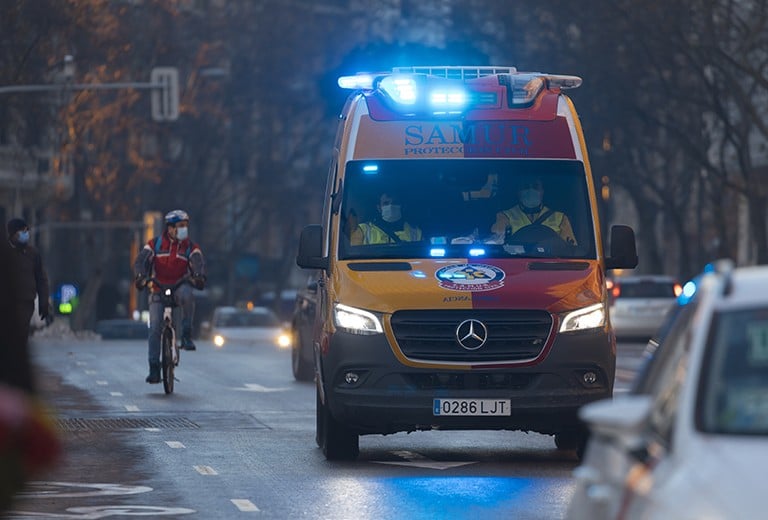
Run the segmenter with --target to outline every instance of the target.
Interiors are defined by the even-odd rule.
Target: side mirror
[[[296,262],[299,267],[306,269],[327,269],[328,263],[328,258],[323,256],[322,246],[323,242],[323,229],[321,225],[309,225],[304,228],[301,233],[299,247]]]
[[[606,261],[606,269],[612,269],[621,268],[628,269],[632,269],[636,267],[638,263],[638,259],[634,232],[631,227],[624,225],[615,225],[611,227],[610,240],[610,254]]]

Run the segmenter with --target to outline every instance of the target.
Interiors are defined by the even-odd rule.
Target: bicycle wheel
[[[172,394],[174,387],[174,374],[175,364],[173,358],[173,333],[167,326],[163,331],[161,338],[162,364],[163,385],[166,394]]]

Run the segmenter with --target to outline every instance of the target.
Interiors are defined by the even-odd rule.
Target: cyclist
[[[155,278],[162,284],[174,284],[188,276],[191,284],[197,289],[204,289],[206,279],[204,258],[200,247],[189,239],[189,216],[184,210],[174,210],[165,215],[165,230],[161,235],[150,240],[139,253],[134,261],[135,285],[138,289],[144,289],[149,278]],[[158,287],[153,287],[149,297],[149,313],[150,325],[148,345],[149,366],[150,370],[145,382],[154,384],[160,382],[160,338],[163,322],[163,308]],[[195,304],[190,284],[182,284],[175,292],[176,303],[182,308],[182,320],[181,349],[197,350],[191,338]]]

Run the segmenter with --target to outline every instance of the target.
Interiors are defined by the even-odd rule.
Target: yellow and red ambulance
[[[403,67],[384,73],[340,77],[339,86],[352,90],[340,117],[325,194],[322,222],[303,229],[297,259],[299,267],[319,270],[313,344],[317,391],[317,441],[328,459],[353,459],[359,454],[359,435],[438,429],[521,430],[553,435],[559,449],[577,449],[585,437],[576,412],[584,403],[612,396],[615,367],[615,339],[607,312],[606,269],[635,267],[637,259],[633,229],[625,226],[612,226],[609,254],[604,251],[595,188],[578,115],[564,90],[580,86],[580,77],[521,72],[512,67]]]

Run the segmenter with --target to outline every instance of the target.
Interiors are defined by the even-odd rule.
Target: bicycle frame
[[[176,341],[176,334],[175,325],[173,321],[173,311],[178,306],[175,299],[175,290],[184,283],[189,281],[188,277],[185,277],[174,284],[170,285],[161,284],[155,277],[148,280],[160,289],[160,302],[163,307],[163,327],[160,334],[161,348],[161,360],[164,388],[166,393],[169,394],[173,392],[175,376],[174,377],[175,367],[179,364],[180,358],[180,351]],[[170,342],[166,339],[170,335]]]

